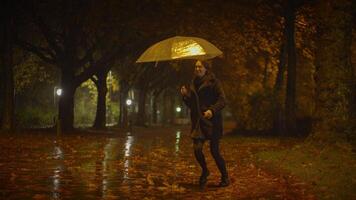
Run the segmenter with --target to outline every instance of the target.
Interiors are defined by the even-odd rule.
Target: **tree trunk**
[[[162,122],[166,124],[173,124],[174,122],[175,114],[174,101],[175,103],[174,94],[173,96],[171,90],[165,90],[163,98],[163,113]]]
[[[3,62],[3,58],[1,56],[0,59],[0,129],[1,131],[2,124],[2,120],[4,107],[5,87],[5,71]],[[1,46],[4,43],[0,43]]]
[[[1,38],[2,42],[1,53],[1,63],[4,68],[4,93],[3,100],[2,120],[1,129],[7,132],[13,130],[14,126],[14,91],[13,62],[13,37],[14,23],[12,15],[9,10],[11,7],[9,1],[6,1],[6,5],[4,7],[8,8],[5,13],[6,17],[4,23]]]
[[[154,94],[153,98],[152,113],[153,111],[152,116],[152,118],[153,124],[157,124],[158,121],[156,120],[158,119],[157,112],[157,105],[158,95]]]
[[[74,84],[73,74],[72,71],[65,68],[62,68],[61,85],[62,90],[63,90],[62,94],[59,98],[59,112],[58,110],[59,115],[58,117],[61,129],[64,132],[70,131],[73,129],[74,117],[74,97],[76,88]]]
[[[2,125],[1,129],[5,131],[9,131],[13,130],[14,126],[14,88],[13,71],[12,50],[8,50],[11,52],[7,52],[4,56],[5,58],[3,64],[4,62],[5,68],[5,77],[4,84],[5,82],[4,89],[5,87],[4,98],[4,104],[2,118]]]
[[[137,120],[136,124],[140,126],[145,126],[146,118],[146,110],[145,106],[146,100],[146,96],[147,92],[146,89],[142,89],[139,91],[138,108],[138,113]]]
[[[262,85],[263,83],[263,87],[266,91],[268,88],[268,72],[269,58],[267,54],[267,52],[265,56],[264,54],[264,72],[263,81]]]
[[[176,108],[175,106],[176,100],[175,96],[171,94],[169,97],[169,101],[171,102],[170,104],[169,115],[171,124],[174,124],[175,123],[176,113]]]
[[[153,115],[153,123],[156,124],[158,123],[158,102],[160,98],[159,98],[161,93],[164,91],[163,88],[161,88],[153,92],[153,103],[152,107]]]
[[[288,58],[287,79],[287,83],[286,100],[285,104],[286,118],[286,126],[290,135],[296,135],[296,109],[295,111],[296,105],[296,58],[295,35],[295,8],[294,1],[290,0],[287,4],[287,8],[285,16],[286,21],[287,45]]]
[[[107,78],[107,72],[99,72],[97,75],[98,80],[96,82],[97,89],[98,93],[97,100],[97,107],[95,120],[94,125],[93,127],[97,129],[102,129],[106,127],[106,95],[108,90],[107,87],[106,76]]]
[[[120,81],[120,107],[119,122],[119,126],[122,127],[127,127],[128,125],[129,120],[128,119],[128,106],[126,105],[126,101],[128,97],[128,93],[129,89],[127,83],[123,81]]]
[[[287,55],[286,54],[286,43],[285,39],[282,39],[282,41],[279,58],[278,71],[274,87],[274,92],[273,96],[274,100],[274,117],[273,128],[277,133],[279,135],[285,134],[286,130],[285,121],[285,113],[283,107],[283,95],[282,91],[284,80],[284,75]],[[282,37],[285,38],[285,36]]]
[[[165,90],[163,97],[163,104],[162,108],[163,106],[162,117],[162,122],[163,124],[167,124],[171,123],[170,111],[171,103],[169,97],[169,90]]]
[[[312,130],[311,139],[316,142],[322,142],[333,143],[338,140],[345,141],[348,134],[345,133],[352,132],[356,130],[349,130],[355,123],[352,113],[352,94],[354,77],[352,72],[351,57],[352,23],[352,0],[346,0],[336,1],[330,0],[319,1],[317,14],[319,18],[317,47],[316,58],[316,71],[315,75],[316,87],[316,105]]]

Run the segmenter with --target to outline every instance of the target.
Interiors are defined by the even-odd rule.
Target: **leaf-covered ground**
[[[312,186],[312,191],[318,199],[325,200],[337,199],[340,200],[347,200],[356,199],[356,195],[355,191],[356,187],[356,161],[355,152],[352,152],[352,148],[350,144],[344,143],[326,144],[322,144],[309,141],[305,141],[302,143],[298,143],[292,147],[285,148],[271,149],[267,151],[260,151],[255,154],[258,165],[271,170],[276,170],[291,174],[308,183]]]
[[[32,132],[0,136],[1,153],[0,158],[0,199],[262,199],[316,199],[311,193],[308,185],[288,175],[270,172],[256,166],[254,153],[275,148],[281,148],[281,143],[276,140],[269,142],[262,142],[258,140],[239,140],[238,138],[226,136],[221,142],[221,151],[226,161],[232,183],[229,187],[223,188],[217,187],[220,175],[209,151],[209,147],[207,143],[204,149],[208,165],[211,172],[206,189],[202,191],[197,186],[200,170],[193,156],[191,141],[187,134],[188,128],[166,128],[159,127],[145,129],[137,128],[131,133],[122,131],[73,133],[58,137],[51,133]]]

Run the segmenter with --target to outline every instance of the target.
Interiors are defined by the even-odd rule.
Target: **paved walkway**
[[[224,188],[217,187],[219,180],[219,173],[211,156],[208,147],[204,149],[211,174],[208,181],[208,187],[202,192],[197,186],[197,181],[200,171],[193,157],[191,141],[188,136],[188,127],[175,127],[165,128],[159,127],[143,129],[135,127],[132,132],[118,132],[112,131],[108,133],[71,134],[58,137],[49,133],[36,133],[7,136],[0,136],[1,153],[0,158],[0,199],[314,199],[313,195],[309,195],[303,185],[290,178],[283,178],[279,175],[274,175],[257,167],[250,159],[254,149],[261,148],[257,145],[243,144],[226,136],[222,141],[222,152],[226,160],[232,182],[231,186]]]

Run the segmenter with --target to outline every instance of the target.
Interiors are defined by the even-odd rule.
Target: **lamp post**
[[[54,105],[56,112],[54,119],[54,121],[56,129],[57,136],[60,135],[61,129],[60,124],[61,126],[60,122],[58,110],[59,109],[58,105],[59,101],[59,98],[62,96],[63,92],[62,88],[61,88],[57,86],[55,86],[54,89],[53,95],[54,95],[53,97],[54,101]]]
[[[108,72],[107,83],[108,92],[107,107],[107,111],[106,116],[107,114],[107,119],[106,123],[111,125],[113,120],[112,119],[112,110],[111,103],[112,95],[113,79],[112,71],[111,70]]]
[[[181,124],[181,117],[180,119],[181,115],[182,108],[179,106],[177,106],[176,109],[176,121],[175,119],[176,123]]]
[[[132,112],[131,110],[131,106],[133,102],[131,99],[127,99],[126,102],[128,113],[128,127],[131,133],[132,129],[132,125],[131,112]]]

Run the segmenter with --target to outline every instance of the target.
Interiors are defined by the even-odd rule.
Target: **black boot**
[[[221,178],[221,182],[219,183],[219,187],[226,187],[230,185],[230,181],[228,176],[222,176]]]
[[[205,171],[203,171],[199,179],[199,184],[200,188],[204,188],[207,182],[207,178],[210,174],[209,170]]]

